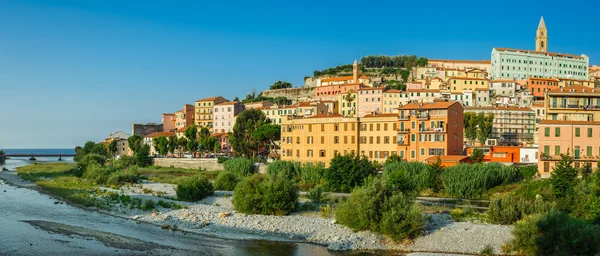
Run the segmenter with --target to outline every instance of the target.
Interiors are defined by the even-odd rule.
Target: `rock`
[[[218,214],[218,218],[223,218],[231,216],[231,213],[229,212],[222,212]]]
[[[331,224],[337,224],[337,220],[333,219],[330,223]]]
[[[162,224],[161,227],[163,229],[169,229],[170,227],[170,225],[166,224]]]
[[[156,217],[158,214],[155,210],[152,214],[153,217]]]
[[[171,219],[171,216],[169,215],[165,215],[165,217],[164,215],[162,219],[165,221]]]
[[[140,219],[140,216],[136,215],[132,217],[133,220],[137,220]]]

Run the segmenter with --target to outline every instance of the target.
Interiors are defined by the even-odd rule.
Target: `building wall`
[[[491,75],[493,79],[528,79],[529,77],[544,78],[550,78],[554,77],[565,78],[571,78],[583,80],[588,80],[588,72],[589,58],[585,55],[578,56],[572,55],[551,53],[522,50],[518,50],[499,48],[494,48],[491,55],[492,69]]]
[[[386,114],[391,113],[396,114],[398,113],[398,109],[401,102],[400,99],[403,93],[399,90],[388,90],[383,92],[383,106],[382,113]]]
[[[520,162],[523,163],[538,163],[539,154],[538,153],[538,148],[537,146],[535,147],[521,147],[520,150]]]
[[[214,120],[213,118],[214,133],[227,133],[232,132],[236,120],[236,116],[244,110],[244,105],[240,102],[233,102],[231,103],[224,103],[218,104],[213,107],[213,112]]]
[[[528,78],[527,80],[527,84],[529,89],[534,97],[538,99],[544,99],[546,91],[559,88],[559,80],[555,78],[543,79],[545,78]]]
[[[383,163],[389,156],[396,155],[398,150],[397,139],[398,134],[397,132],[398,118],[397,114],[383,114],[375,116],[368,115],[360,119],[359,146],[360,154],[365,156],[372,160]]]
[[[166,131],[168,132],[175,131],[177,128],[175,124],[176,124],[176,118],[174,114],[163,113],[161,118],[163,127],[162,131]]]
[[[147,123],[149,124],[134,124],[136,123],[132,124],[132,135],[139,135],[143,137],[156,132],[163,132],[163,125],[161,124]]]
[[[496,107],[471,107],[465,108],[465,112],[482,113],[487,114],[485,115],[493,114],[494,118],[492,132],[489,139],[494,139],[498,140],[499,145],[509,146],[526,145],[530,145],[534,143],[534,135],[536,128],[536,123],[535,114],[531,108],[521,107],[506,107],[498,106]]]
[[[366,89],[367,88],[358,90],[358,117],[362,117],[369,113],[374,112],[382,113],[383,107],[383,88],[374,88]]]
[[[491,62],[488,60],[477,61],[467,60],[444,60],[428,59],[428,65],[434,67],[440,67],[458,69],[465,69],[470,68],[468,69],[476,68],[484,70],[488,72],[491,70]]]
[[[489,84],[488,83],[487,79],[483,78],[478,78],[458,77],[451,77],[448,81],[448,87],[451,92],[461,92],[465,90],[488,89]]]
[[[317,87],[315,97],[319,99],[326,100],[334,100],[336,99],[338,95],[344,95],[348,93],[348,92],[352,90],[354,91],[358,91],[360,87],[360,84],[347,84],[343,85],[337,85],[325,86]]]
[[[213,107],[218,104],[223,103],[228,101],[222,97],[218,96],[217,97],[213,97],[196,101],[194,107],[193,112],[196,116],[195,118],[195,122],[198,127],[207,127],[212,133],[214,124],[213,123]]]
[[[338,114],[340,114],[344,116],[353,117],[357,117],[357,109],[358,95],[356,91],[350,91],[350,96],[352,100],[350,101],[349,102],[347,95],[349,94],[339,94],[338,97],[338,102],[341,102]]]

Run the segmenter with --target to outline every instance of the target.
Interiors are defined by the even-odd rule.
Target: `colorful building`
[[[432,67],[451,69],[471,69],[475,68],[487,71],[488,73],[491,69],[491,64],[490,60],[450,60],[432,59],[428,59],[428,65]]]
[[[559,88],[559,84],[560,80],[556,78],[535,78],[531,77],[527,79],[527,83],[528,89],[529,89],[536,100],[543,100],[545,96],[546,91]]]
[[[369,114],[359,119],[360,124],[359,139],[359,149],[360,155],[365,156],[374,161],[383,162],[390,156],[397,155],[398,150],[397,141],[398,131],[397,133],[398,118],[398,114]],[[344,143],[348,138],[344,137]]]
[[[386,90],[384,91],[383,92],[383,109],[382,113],[385,114],[391,113],[397,115],[399,106],[401,102],[402,91],[398,90]]]
[[[464,121],[463,108],[459,102],[437,101],[429,103],[410,103],[399,108],[399,118],[397,142],[398,148],[398,153],[400,157],[409,161],[424,161],[431,156],[442,155],[463,155],[463,137]]]
[[[246,110],[247,109],[257,109],[266,108],[276,105],[272,102],[266,101],[262,101],[261,102],[257,102],[245,103],[244,105]]]
[[[177,135],[173,132],[157,132],[148,135],[144,137],[142,142],[144,145],[148,145],[150,149],[150,155],[153,156],[160,154],[157,152],[154,146],[153,141],[154,138],[163,137],[169,138],[171,136],[175,136]]]
[[[171,113],[163,113],[161,117],[163,127],[163,131],[172,132],[176,130],[177,129],[176,124],[176,118],[175,114]]]
[[[600,140],[596,139],[600,137],[600,122],[576,121],[550,120],[541,120],[539,127],[539,141],[538,143],[540,155],[538,163],[538,171],[542,177],[549,177],[553,169],[560,160],[560,155],[568,153],[574,158],[574,167],[579,168],[589,164],[594,170],[600,158]]]
[[[370,113],[374,112],[381,113],[383,108],[383,99],[382,101],[383,95],[384,87],[380,87],[378,88],[363,88],[358,90],[358,117],[362,117]]]
[[[195,102],[195,109],[196,119],[195,124],[199,127],[204,127],[208,128],[212,133],[213,129],[213,109],[215,105],[222,103],[227,102],[227,100],[220,96],[211,97],[202,99]]]
[[[493,114],[494,116],[492,131],[489,139],[496,140],[498,144],[496,145],[509,146],[521,146],[534,144],[534,133],[536,130],[535,112],[530,107],[518,107],[496,106],[494,107],[465,107],[465,112],[472,112],[476,114],[483,113],[486,115]]]
[[[486,147],[480,148],[484,153],[483,162],[488,162],[509,163],[517,163],[521,162],[521,147],[513,146],[492,146],[490,147]],[[467,155],[471,155],[474,148],[467,148]]]
[[[600,89],[595,89],[580,85],[575,85],[549,90],[546,94],[545,105],[546,119],[553,120],[591,121],[600,121]]]
[[[353,117],[357,117],[357,107],[358,95],[357,91],[353,90],[352,90],[345,94],[339,94],[338,97],[338,102],[341,102],[340,108],[338,113],[344,116]]]
[[[213,110],[213,114],[214,118],[213,122],[214,132],[217,133],[227,133],[232,132],[235,124],[236,119],[239,113],[241,113],[244,109],[244,104],[238,101],[233,102],[225,102],[214,105]]]
[[[175,126],[177,129],[189,126],[190,125],[194,124],[195,119],[194,112],[194,105],[186,104],[185,104],[183,109],[174,113],[176,120]]]

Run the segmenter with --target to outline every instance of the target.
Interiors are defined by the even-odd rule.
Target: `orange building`
[[[491,162],[510,163],[514,163],[521,162],[520,157],[520,147],[512,146],[493,146],[491,147],[480,148],[484,153],[483,162]],[[467,148],[467,155],[471,155],[473,148]]]
[[[436,101],[429,103],[410,103],[399,108],[399,120],[397,141],[398,147],[398,152],[400,157],[409,161],[424,161],[431,156],[444,155],[463,155],[463,139],[464,119],[463,106],[458,102]]]
[[[452,155],[449,155],[445,156],[439,156],[440,157],[441,165],[444,167],[448,167],[460,164],[461,163],[472,163],[472,160],[467,156]],[[428,164],[433,164],[437,162],[437,160],[438,156],[433,156],[432,156],[424,160]]]
[[[559,84],[560,80],[556,78],[539,78],[529,77],[527,80],[527,84],[529,89],[534,97],[537,99],[543,99],[546,91],[548,90],[555,89],[559,88]]]

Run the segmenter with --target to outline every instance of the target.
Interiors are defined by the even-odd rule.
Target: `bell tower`
[[[548,35],[546,26],[543,17],[541,17],[537,30],[536,37],[536,51],[543,52],[547,52],[548,50]]]
[[[358,83],[358,63],[356,59],[353,64],[353,83]]]

